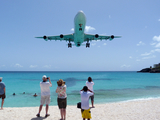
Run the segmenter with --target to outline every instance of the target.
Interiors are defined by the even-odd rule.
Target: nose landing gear
[[[86,44],[86,49],[88,47],[89,48],[90,47],[90,43],[88,41]]]

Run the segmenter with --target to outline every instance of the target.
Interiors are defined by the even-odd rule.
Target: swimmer
[[[37,97],[38,95],[36,93],[32,96]]]

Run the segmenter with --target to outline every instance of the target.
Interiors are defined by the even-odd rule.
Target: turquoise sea
[[[56,81],[61,78],[62,79],[66,82],[67,88],[67,103],[70,105],[76,105],[76,103],[80,101],[80,96],[79,92],[83,87],[89,76],[92,77],[93,80],[95,84],[94,86],[95,96],[95,103],[104,103],[115,102],[135,100],[144,99],[156,98],[160,97],[160,74],[152,73],[138,73],[134,71],[130,72],[95,72],[8,72],[0,71],[0,77],[3,77],[3,82],[5,83],[6,87],[6,98],[5,100],[4,107],[28,107],[39,106],[40,104],[40,86],[39,84],[41,80],[42,82],[42,75],[46,75],[50,77],[53,85],[51,88],[51,104],[49,105],[57,105],[57,95],[55,92],[57,85]],[[38,97],[33,97],[34,92],[38,94]],[[15,93],[16,95],[14,96],[11,94]],[[25,94],[22,93],[25,92]]]

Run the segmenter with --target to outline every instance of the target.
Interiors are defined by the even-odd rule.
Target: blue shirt
[[[3,95],[4,93],[5,84],[2,82],[0,82],[0,95]]]

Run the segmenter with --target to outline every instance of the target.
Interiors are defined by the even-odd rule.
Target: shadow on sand
[[[32,120],[42,120],[47,118],[45,117],[36,117],[34,118],[30,119]]]
[[[42,120],[47,118],[45,117],[36,117],[34,118],[30,119],[32,120]],[[60,120],[62,119],[57,119]]]

